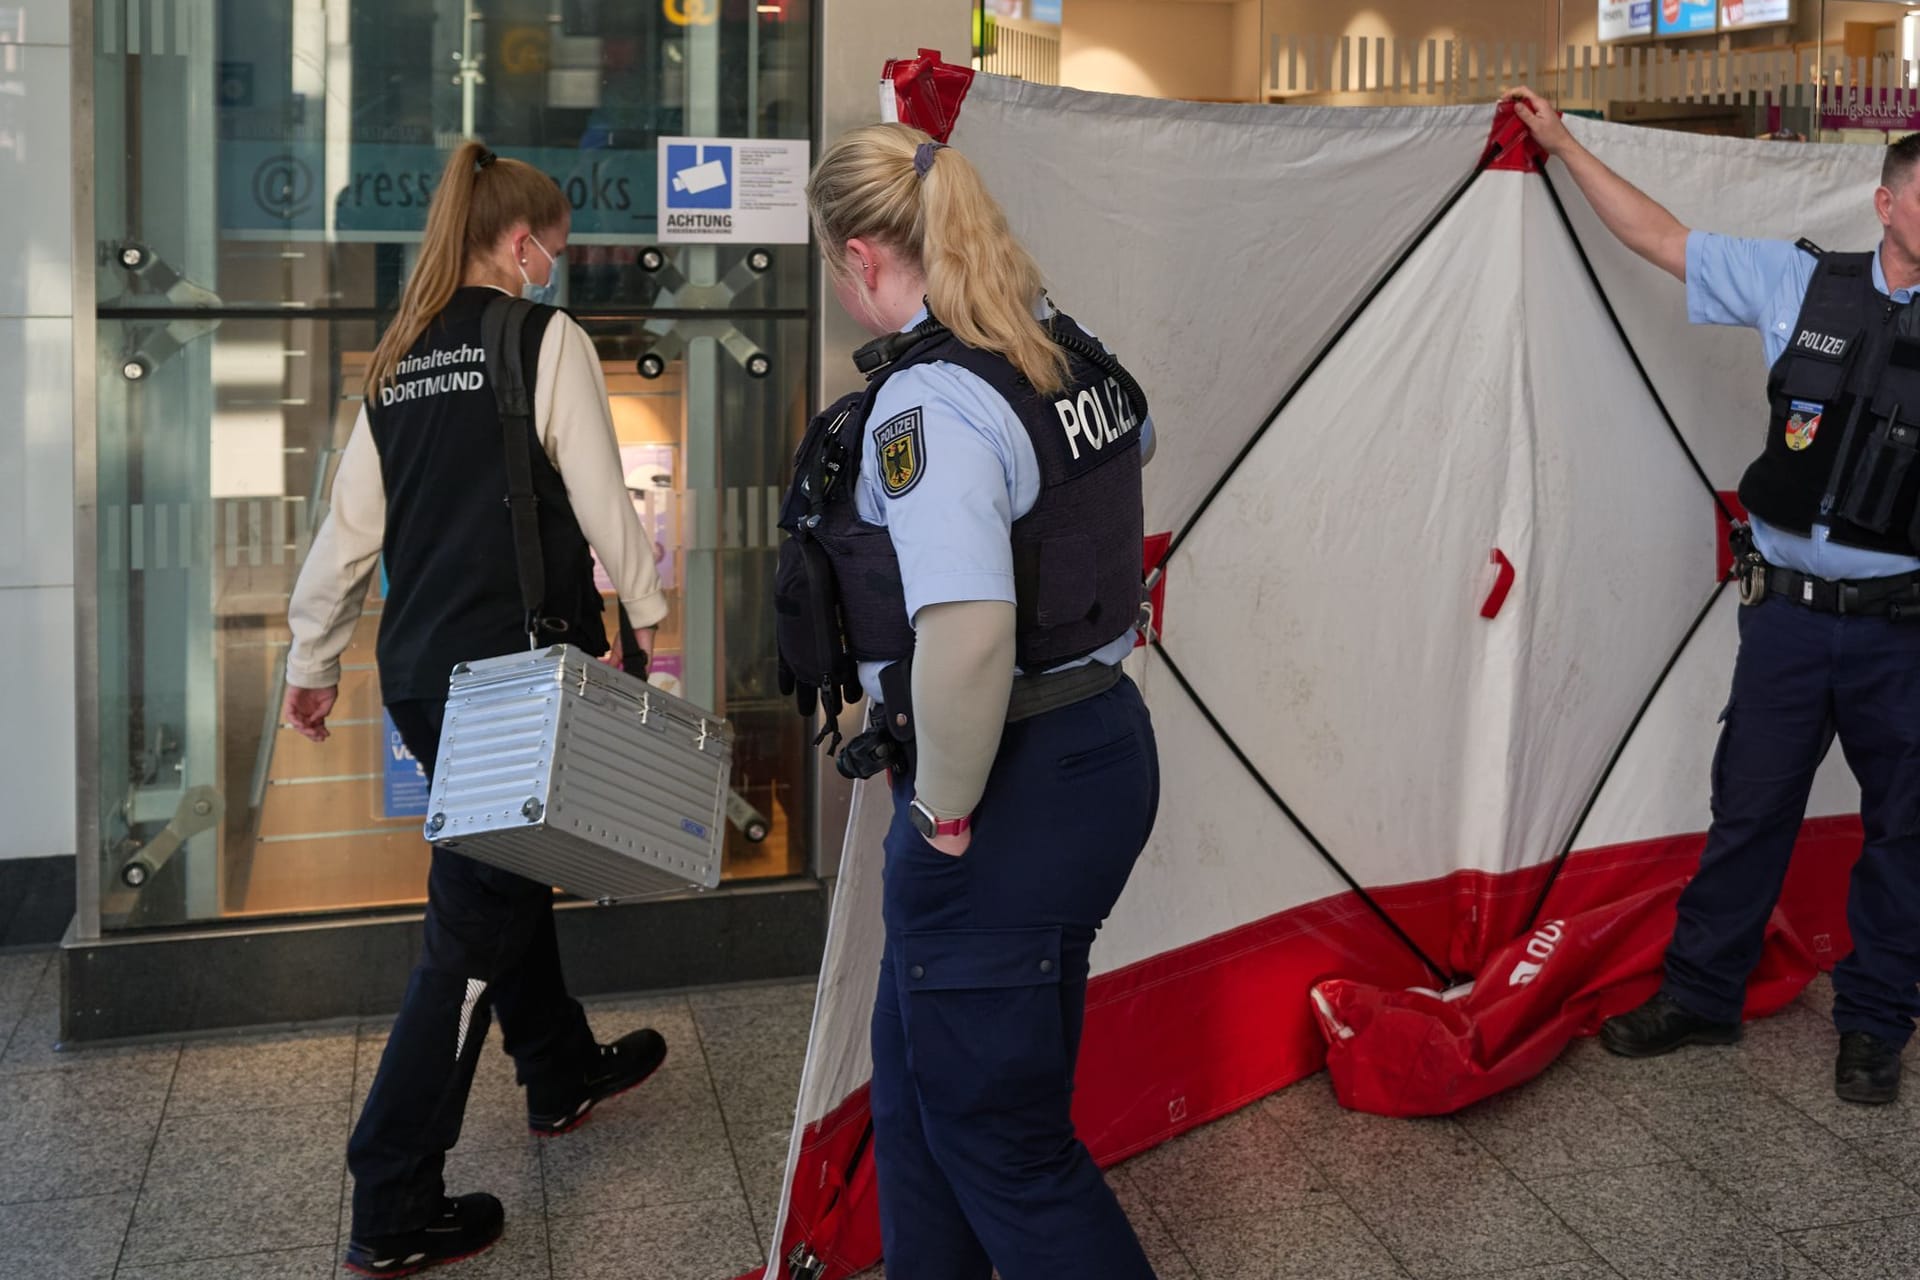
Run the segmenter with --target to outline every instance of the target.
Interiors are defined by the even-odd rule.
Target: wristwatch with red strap
[[[925,838],[930,840],[940,836],[960,836],[971,830],[971,815],[955,819],[940,819],[916,797],[909,804],[909,819],[916,830]]]

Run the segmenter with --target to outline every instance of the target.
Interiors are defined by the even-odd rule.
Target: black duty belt
[[[1781,596],[1795,604],[1819,612],[1844,615],[1884,616],[1896,621],[1920,621],[1920,573],[1910,573],[1881,578],[1852,581],[1823,579],[1777,566],[1765,565],[1766,594]]]
[[[1013,683],[1007,717],[1009,723],[1025,720],[1071,705],[1106,692],[1117,684],[1121,674],[1119,665],[1092,662],[1075,668],[1033,676],[1017,676]]]
[[[1012,684],[1006,721],[1010,723],[1027,720],[1099,695],[1117,685],[1122,673],[1118,665],[1091,662],[1077,667],[1032,676],[1017,675]],[[886,724],[887,713],[884,706],[876,704],[870,708],[868,728],[881,728]]]
[[[1122,677],[1119,666],[1094,662],[1070,669],[1033,676],[1017,676],[1013,682],[1006,720],[1011,723],[1029,719],[1090,699],[1114,687]],[[877,703],[870,706],[866,730],[847,742],[836,757],[837,770],[850,779],[870,778],[884,769],[903,767],[911,771],[913,758],[911,715],[898,716],[901,723],[897,730],[890,726],[887,708]]]

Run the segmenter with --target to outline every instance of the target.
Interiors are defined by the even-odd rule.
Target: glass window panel
[[[811,863],[811,756],[802,727],[776,694],[770,612],[775,503],[809,403],[810,293],[807,246],[655,247],[653,237],[656,138],[683,131],[804,138],[810,117],[811,19],[805,0],[720,5],[537,0],[99,0],[96,78],[99,389],[100,740],[103,922],[110,930],[413,905],[422,900],[427,852],[382,711],[371,649],[382,603],[377,582],[347,661],[330,743],[310,745],[279,724],[288,594],[317,526],[368,355],[405,282],[444,147],[465,133],[540,164],[562,184],[576,210],[562,298],[590,330],[603,359],[634,502],[655,536],[674,611],[659,640],[658,677],[736,720],[738,744],[724,874],[730,879],[803,874]]]
[[[805,138],[810,127],[812,26],[809,0],[553,4],[551,0],[211,0],[160,6],[147,0],[98,0],[97,225],[102,247],[98,300],[103,307],[229,306],[393,307],[449,142],[474,135],[553,174],[573,204],[575,253],[568,293],[598,305],[651,306],[659,287],[646,272],[617,272],[656,237],[657,137],[681,134]],[[772,261],[754,305],[800,309],[808,304],[805,245],[768,246]],[[661,304],[704,309],[729,303],[705,297]],[[134,269],[121,255],[140,249]]]

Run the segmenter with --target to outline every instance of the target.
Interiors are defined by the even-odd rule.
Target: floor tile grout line
[[[1793,1235],[1802,1235],[1842,1228],[1920,1219],[1920,1210],[1903,1213],[1884,1215],[1877,1215],[1831,1223],[1826,1223],[1813,1226],[1782,1229],[1774,1229],[1775,1234],[1785,1239]]]
[[[163,1115],[163,1119],[200,1120],[216,1118],[251,1116],[318,1109],[337,1104],[344,1104],[351,1115],[357,1100],[349,1095],[343,1098],[323,1098],[299,1103],[283,1103],[261,1106],[244,1106],[174,1111],[170,1109]]]
[[[1674,1155],[1666,1159],[1646,1161],[1637,1163],[1531,1177],[1520,1177],[1520,1181],[1531,1190],[1535,1190],[1536,1184],[1558,1183],[1593,1176],[1636,1172],[1644,1170],[1681,1165],[1692,1168],[1684,1156]]]
[[[350,1237],[350,1174],[347,1163],[346,1154],[357,1119],[361,1037],[357,1024],[354,1033],[354,1051],[345,1119],[343,1141],[340,1151],[338,1191],[336,1198],[336,1225],[332,1258],[334,1272],[340,1271]]]
[[[1827,1277],[1831,1275],[1821,1263],[1796,1244],[1793,1240],[1782,1234],[1782,1240],[1783,1246],[1804,1260],[1808,1266],[1812,1267],[1817,1275],[1821,1277]]]
[[[551,1144],[536,1138],[533,1143],[534,1162],[539,1180],[539,1194],[540,1214],[548,1268],[549,1280],[557,1276],[558,1272],[554,1249],[554,1220],[552,1215],[548,1184],[548,1150]],[[521,1086],[521,1103],[525,1102],[525,1087]],[[516,1067],[516,1082],[518,1082],[518,1072]]]
[[[563,1212],[555,1216],[562,1222],[576,1222],[582,1219],[643,1213],[689,1205],[729,1203],[710,1195],[675,1198],[670,1195],[664,1198],[644,1198],[629,1204],[595,1207],[575,1212]]]
[[[734,1137],[733,1126],[720,1093],[698,1014],[688,999],[688,1012],[716,1108],[720,1115],[742,1202],[746,1209],[749,1228],[754,1231],[756,1243],[760,1240],[759,1220],[749,1192],[739,1146]],[[769,1239],[775,1223],[770,1221],[767,1225]],[[777,1220],[778,1210],[777,1204],[774,1213]]]
[[[11,1210],[82,1201],[104,1199],[129,1194],[129,1190],[96,1190],[76,1195],[59,1195],[20,1200],[0,1201],[0,1212]]]
[[[145,1264],[134,1264],[136,1268],[149,1265],[155,1268],[201,1268],[209,1265],[274,1256],[313,1252],[323,1249],[325,1245],[303,1245],[299,1246],[282,1246],[236,1253],[226,1253],[208,1257],[172,1260]]]
[[[1168,1216],[1154,1197],[1146,1192],[1137,1179],[1123,1167],[1104,1172],[1109,1173],[1124,1173],[1128,1184],[1140,1200],[1144,1201],[1160,1230],[1196,1277],[1205,1277],[1206,1273],[1181,1241]]]
[[[1842,1139],[1853,1153],[1901,1185],[1920,1193],[1920,1166],[1916,1166],[1915,1174],[1909,1175],[1879,1156],[1863,1148],[1862,1143],[1868,1141],[1903,1140],[1920,1148],[1920,1130],[1915,1131],[1883,1134],[1860,1139]]]
[[[1455,1121],[1456,1128],[1510,1178],[1574,1239],[1587,1248],[1592,1259],[1596,1259],[1604,1266],[1614,1269],[1596,1243],[1574,1227],[1525,1179],[1509,1167],[1466,1126]],[[1572,1261],[1587,1261],[1587,1258]]]
[[[4,1045],[0,1045],[0,1063],[4,1061],[11,1053],[14,1043],[32,1008],[33,1002],[46,978],[47,973],[53,968],[52,958],[50,954],[43,962],[40,970],[28,991],[26,1000],[22,1007],[20,1015],[9,1032]]]
[[[111,1274],[116,1277],[126,1263],[126,1253],[131,1237],[132,1227],[137,1220],[139,1206],[144,1197],[147,1180],[161,1138],[165,1131],[167,1112],[178,1077],[182,1048],[176,1044],[166,1091],[138,1184],[133,1193],[133,1200]]]
[[[1758,1225],[1783,1237],[1789,1232],[1808,1231],[1882,1221],[1892,1221],[1910,1217],[1920,1217],[1920,1202],[1914,1208],[1902,1213],[1879,1214],[1827,1223],[1823,1222],[1801,1227],[1782,1227],[1766,1221],[1753,1212],[1747,1214]],[[1715,1170],[1730,1162],[1723,1156],[1711,1164],[1687,1162],[1689,1167],[1713,1188],[1745,1210],[1750,1197],[1748,1193],[1724,1180]],[[1852,1151],[1867,1162],[1868,1166],[1884,1176],[1899,1190],[1914,1191],[1904,1180],[1879,1166],[1861,1153]]]
[[[1413,1280],[1412,1269],[1378,1232],[1373,1225],[1348,1198],[1337,1182],[1326,1170],[1304,1147],[1295,1147],[1300,1157],[1319,1177],[1340,1205],[1345,1208],[1393,1263],[1409,1280]],[[1291,1088],[1295,1088],[1325,1072],[1324,1069],[1271,1094],[1254,1105],[1260,1105]],[[1260,1119],[1270,1124],[1277,1130],[1284,1131],[1286,1127],[1269,1111],[1263,1111]],[[1454,1121],[1455,1128],[1464,1128]]]
[[[1879,1138],[1920,1137],[1920,1129],[1905,1129],[1876,1133],[1849,1134],[1843,1132],[1788,1095],[1783,1093],[1776,1095],[1783,1104],[1827,1134],[1851,1146],[1862,1140]]]

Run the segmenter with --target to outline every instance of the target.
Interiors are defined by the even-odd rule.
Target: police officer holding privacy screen
[[[1885,232],[1876,253],[1829,253],[1808,244],[1739,239],[1692,231],[1586,151],[1541,98],[1521,88],[1510,95],[1535,139],[1567,168],[1607,228],[1633,251],[1685,281],[1691,321],[1758,328],[1771,365],[1766,446],[1739,485],[1752,527],[1734,534],[1742,595],[1739,653],[1713,773],[1713,822],[1700,869],[1683,894],[1662,990],[1646,1004],[1604,1024],[1602,1043],[1622,1056],[1657,1056],[1689,1043],[1725,1044],[1738,1040],[1746,980],[1761,955],[1764,927],[1782,886],[1815,773],[1836,734],[1861,788],[1866,842],[1852,878],[1848,912],[1854,950],[1835,968],[1836,1094],[1848,1102],[1886,1105],[1898,1097],[1902,1055],[1920,1008],[1920,559],[1920,312],[1912,306],[1920,264],[1920,135],[1888,147],[1874,203]]]
[[[530,635],[517,572],[502,424],[487,375],[481,316],[489,300],[515,293],[545,304],[559,285],[571,206],[541,171],[468,141],[453,152],[433,197],[419,259],[368,371],[365,403],[340,462],[329,511],[293,591],[286,719],[304,736],[323,742],[345,651],[377,564],[384,558],[389,583],[377,642],[381,693],[401,737],[430,774],[435,764],[451,669],[459,662],[526,650]],[[492,1009],[497,1009],[536,1135],[560,1135],[579,1125],[596,1104],[641,1082],[663,1062],[667,1046],[651,1029],[599,1046],[560,972],[549,887],[435,848],[429,879],[424,945],[348,1152],[354,1187],[348,1269],[371,1276],[399,1276],[477,1253],[498,1240],[504,1218],[499,1200],[482,1192],[448,1199],[441,1179],[445,1153],[454,1146]],[[529,455],[547,583],[542,642],[568,641],[597,656],[609,649],[588,546],[605,564],[645,647],[666,609],[651,551],[626,493],[601,370],[591,339],[564,313],[543,304],[526,321],[521,353],[534,407]]]
[[[783,547],[776,602],[784,684],[799,688],[803,713],[867,693],[871,728],[841,751],[843,772],[892,771],[895,817],[884,844],[884,953],[873,1017],[871,1111],[887,1272],[926,1280],[1134,1280],[1154,1274],[1128,1221],[1073,1128],[1070,1109],[1093,937],[1121,893],[1156,816],[1159,780],[1154,736],[1140,693],[1119,671],[1141,616],[1141,471],[1152,437],[1139,387],[1093,337],[1045,301],[1039,271],[968,159],[905,125],[858,128],[827,149],[808,187],[815,228],[841,305],[878,339],[855,355],[869,385],[813,421],[781,522],[794,536]]]

